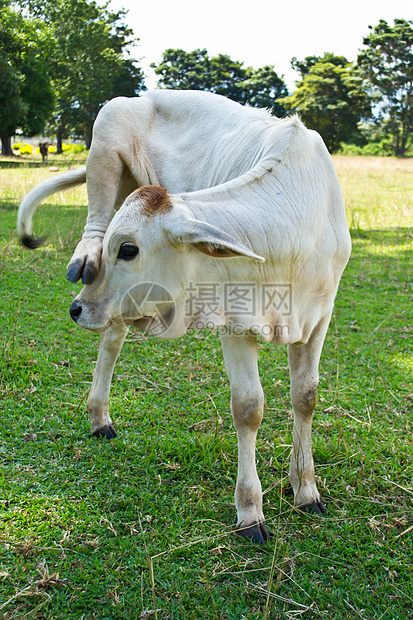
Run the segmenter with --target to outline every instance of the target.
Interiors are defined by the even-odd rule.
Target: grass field
[[[413,310],[412,298],[413,220],[413,160],[337,157],[335,162],[344,191],[353,240],[353,254],[343,277],[321,363],[321,382],[313,434],[317,481],[328,511],[323,517],[295,513],[287,475],[292,429],[286,350],[269,345],[260,347],[260,370],[266,397],[266,410],[258,441],[258,469],[264,491],[264,509],[274,540],[264,548],[254,546],[233,535],[235,513],[233,498],[236,475],[236,437],[229,410],[229,390],[218,338],[207,332],[173,341],[157,341],[131,333],[117,362],[110,404],[119,437],[110,442],[90,438],[85,403],[97,354],[98,336],[75,327],[68,314],[69,304],[81,287],[65,281],[65,268],[84,225],[87,197],[84,187],[52,198],[35,215],[36,234],[49,233],[48,244],[34,253],[19,247],[14,230],[18,202],[30,187],[51,174],[34,160],[16,161],[0,160],[0,404],[1,410],[0,445],[0,620],[63,619],[105,620],[186,619],[256,620],[293,618],[386,620],[413,619]],[[62,169],[82,162],[80,156],[61,165]]]

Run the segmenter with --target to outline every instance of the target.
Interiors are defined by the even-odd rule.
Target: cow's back
[[[144,94],[144,98],[151,101],[154,108],[154,117],[150,132],[150,137],[145,146],[148,156],[158,175],[161,185],[165,185],[171,193],[195,191],[216,186],[241,175],[255,166],[262,156],[265,131],[278,121],[265,111],[243,106],[222,96],[200,91],[155,90]]]

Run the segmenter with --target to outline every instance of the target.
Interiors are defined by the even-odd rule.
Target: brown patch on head
[[[152,185],[147,185],[140,188],[134,192],[135,196],[141,201],[141,213],[149,218],[157,214],[162,214],[166,213],[172,209],[172,205],[167,190],[163,187]]]

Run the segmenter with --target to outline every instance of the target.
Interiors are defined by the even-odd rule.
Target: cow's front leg
[[[231,408],[238,439],[238,471],[235,498],[237,513],[237,533],[260,544],[265,544],[270,537],[266,527],[262,507],[262,488],[256,471],[255,452],[256,437],[262,419],[264,400],[263,393],[259,378],[257,363],[258,350],[256,337],[248,335],[240,336],[233,336],[221,337],[225,364],[231,387]]]
[[[326,509],[321,501],[315,480],[311,437],[313,412],[316,405],[319,375],[318,368],[321,352],[330,319],[330,315],[320,321],[306,344],[292,344],[288,346],[288,354],[291,383],[291,397],[293,408],[294,421],[293,428],[293,445],[290,462],[289,479],[294,492],[295,500],[295,506],[303,511],[321,514],[325,513]]]
[[[123,344],[128,328],[123,325],[110,326],[106,331],[102,333],[97,362],[94,374],[91,388],[87,403],[87,410],[89,414],[91,423],[91,433],[95,436],[103,436],[109,439],[116,437],[116,433],[113,427],[109,412],[109,397],[111,381],[115,364]]]

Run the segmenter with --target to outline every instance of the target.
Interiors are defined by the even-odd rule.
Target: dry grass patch
[[[345,199],[349,225],[351,229],[377,229],[387,227],[402,227],[413,222],[413,159],[401,159],[391,158],[334,156],[333,159],[340,181]]]

